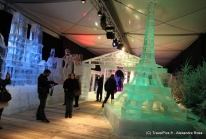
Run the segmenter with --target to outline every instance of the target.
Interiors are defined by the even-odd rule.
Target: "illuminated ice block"
[[[121,115],[130,118],[140,118],[146,115],[152,116],[161,115],[169,116],[176,119],[176,118],[185,119],[186,116],[181,110],[174,100],[171,95],[171,89],[163,86],[161,81],[159,77],[157,69],[158,69],[157,65],[155,61],[154,52],[154,12],[155,4],[151,2],[148,7],[148,16],[146,26],[146,30],[143,47],[143,51],[140,60],[139,64],[136,69],[136,76],[134,76],[130,84],[126,85],[124,90],[122,94],[115,100],[114,105],[121,105]]]
[[[32,24],[30,32],[30,39],[27,39],[27,37],[28,19],[22,15],[18,12],[14,12],[13,15],[8,41],[8,45],[5,50],[6,51],[1,51],[2,56],[1,57],[1,78],[5,78],[6,73],[9,72],[11,75],[11,85],[23,85],[27,84],[29,85],[33,85],[37,83],[37,78],[39,75],[39,69],[38,64],[41,60],[42,55],[42,51],[43,45],[41,44],[42,40],[42,31],[43,31],[41,26],[37,24]]]
[[[136,73],[131,82],[124,86],[124,90],[111,105],[107,104],[105,106],[105,114],[108,119],[116,132],[119,134],[129,134],[136,133],[140,135],[146,135],[146,131],[168,130],[173,131],[177,130],[176,124],[179,124],[178,130],[183,131],[189,131],[193,129],[185,122],[186,117],[186,113],[182,111],[174,100],[171,95],[171,89],[163,86],[158,74],[158,69],[157,65],[155,61],[154,52],[154,14],[155,4],[151,2],[148,6],[148,16],[146,24],[146,31],[144,40],[143,49],[139,64],[136,68]],[[162,126],[162,121],[169,127]],[[184,128],[187,124],[188,128]]]

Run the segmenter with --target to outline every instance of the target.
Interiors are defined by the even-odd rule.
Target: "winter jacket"
[[[38,82],[37,87],[39,95],[40,94],[48,94],[49,92],[50,84],[54,84],[54,81],[48,81],[48,80],[47,76],[44,76],[43,74],[40,74],[39,78],[38,76]]]
[[[108,91],[106,92],[111,91],[116,91],[114,92],[118,91],[116,89],[116,82],[114,78],[109,78],[105,83],[104,88],[105,86],[105,91]]]
[[[66,79],[64,82],[63,87],[65,90],[66,96],[73,97],[75,95],[75,91],[76,91],[80,90],[79,83],[77,79],[73,79],[69,78],[70,79]]]
[[[98,79],[98,90],[102,90],[103,86],[103,77],[100,77],[100,79]]]

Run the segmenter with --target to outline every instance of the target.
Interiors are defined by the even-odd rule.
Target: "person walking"
[[[72,73],[70,74],[70,78],[66,79],[64,82],[63,87],[65,91],[66,95],[66,107],[65,118],[72,118],[72,113],[73,101],[75,96],[75,92],[79,90],[80,89],[79,87],[79,83],[77,79],[75,79],[75,75],[76,74]]]
[[[36,116],[36,120],[41,120],[42,122],[49,123],[50,121],[46,118],[44,110],[46,105],[46,100],[49,93],[49,88],[51,88],[55,85],[56,85],[58,84],[53,81],[48,81],[47,77],[51,74],[51,71],[49,69],[45,69],[43,74],[40,74],[40,76],[38,78],[37,88],[38,92],[38,97],[40,101],[40,104],[37,110]]]
[[[103,84],[104,75],[102,75],[98,80],[98,87],[96,97],[96,101],[97,101],[101,102],[102,98],[102,94]]]
[[[6,85],[11,83],[10,76],[9,72],[8,74],[7,72],[6,79],[5,80],[1,79],[0,80],[0,86],[4,88],[6,87]],[[4,107],[8,106],[8,102],[0,102],[0,119],[1,121],[1,116],[3,112]],[[0,124],[0,129],[2,129],[2,127]]]
[[[111,94],[111,99],[114,99],[114,93],[118,92],[117,91],[116,86],[116,81],[114,77],[114,74],[111,74],[111,75],[107,81],[105,83],[104,88],[105,86],[105,90],[107,93],[105,99],[103,102],[102,107],[104,107],[104,105],[107,101]]]

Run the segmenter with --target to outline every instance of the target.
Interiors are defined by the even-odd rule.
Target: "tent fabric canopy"
[[[117,49],[111,45],[113,40],[106,38],[106,31],[101,28],[100,23],[100,18],[97,14],[97,9],[91,2],[91,0],[86,0],[86,4],[82,4],[80,0],[10,0],[8,5],[8,0],[0,0],[0,3],[6,4],[22,13],[31,19],[31,22],[36,22],[40,24],[44,27],[44,31],[49,31],[63,36],[74,42],[98,56],[117,51]],[[164,66],[166,66],[197,39],[199,35],[205,33],[206,29],[206,0],[200,0],[196,1],[192,0],[155,0],[156,5],[155,12],[155,21],[154,25],[155,41],[155,59],[157,64]],[[144,39],[147,15],[147,5],[152,1],[148,0],[108,0],[104,2],[114,22],[124,39],[124,47],[128,49],[130,54],[140,57],[142,52]]]

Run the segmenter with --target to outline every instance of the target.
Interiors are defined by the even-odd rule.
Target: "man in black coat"
[[[39,75],[38,80],[37,88],[38,90],[38,97],[40,101],[40,104],[37,110],[36,116],[36,120],[41,120],[42,122],[49,123],[49,120],[46,118],[44,110],[46,105],[46,100],[49,93],[49,88],[51,88],[55,85],[56,85],[58,84],[53,81],[48,81],[47,77],[50,75],[51,71],[47,69],[45,69],[44,73]]]
[[[106,81],[104,86],[105,88],[106,93],[107,92],[105,100],[103,102],[102,107],[104,107],[104,102],[105,104],[110,96],[111,94],[111,99],[114,99],[114,93],[118,92],[117,91],[116,86],[116,81],[114,77],[114,74],[111,74],[111,75],[107,81]]]

